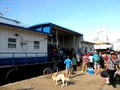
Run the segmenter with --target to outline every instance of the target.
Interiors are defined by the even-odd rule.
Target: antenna
[[[10,9],[10,7],[6,7],[5,10],[0,12],[0,16],[4,16]]]

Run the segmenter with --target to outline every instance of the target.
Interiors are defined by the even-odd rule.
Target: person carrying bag
[[[116,53],[112,51],[110,54],[110,55],[106,64],[106,69],[109,75],[110,85],[112,85],[115,89],[117,84],[117,83],[114,77],[115,73],[118,69],[117,64],[115,63],[117,58],[115,54]]]

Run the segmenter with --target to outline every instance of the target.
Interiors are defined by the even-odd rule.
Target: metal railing
[[[61,55],[58,53],[55,55],[51,54],[53,53],[39,52],[0,52],[0,67],[3,66],[9,66],[24,65],[38,64],[42,63],[55,62],[63,61],[65,59],[65,55]]]
[[[12,65],[12,66],[17,65],[21,65],[25,64],[23,65],[33,64],[37,64],[41,62],[42,61],[46,62],[47,60],[47,53],[43,52],[36,52],[38,53],[34,52],[0,52],[0,66],[5,65]]]

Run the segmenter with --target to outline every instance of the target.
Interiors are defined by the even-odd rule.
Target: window
[[[50,33],[50,27],[47,27],[47,26],[43,28],[43,32],[48,33]]]
[[[42,31],[42,27],[40,27],[35,30],[39,31]]]
[[[90,48],[90,51],[92,51],[92,47],[88,47]]]
[[[40,42],[38,41],[34,41],[34,49],[39,49],[39,46]]]
[[[82,46],[82,50],[84,50],[84,46]]]
[[[8,48],[16,48],[16,39],[14,38],[8,38]]]

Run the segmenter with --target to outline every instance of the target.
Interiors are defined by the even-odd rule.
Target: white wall
[[[113,49],[116,51],[120,51],[120,42],[117,42],[113,44],[113,48],[114,47]]]
[[[0,25],[0,52],[47,52],[47,39],[44,38],[47,38],[47,35],[43,34],[39,32],[35,32],[26,30],[19,29],[17,28],[13,28],[6,26],[4,26]],[[17,38],[17,47],[12,49],[10,48],[8,48],[8,38]],[[34,49],[34,42],[32,41],[40,41],[40,49],[37,49],[39,50]],[[27,44],[22,46],[21,44],[21,40],[19,39],[20,38],[15,36],[16,33],[20,35],[26,43]]]
[[[94,48],[93,44],[87,43],[80,43],[80,47],[82,51],[83,55],[84,53],[85,55],[85,47],[87,47],[87,52],[93,53],[94,52]],[[92,49],[93,50],[90,50],[90,46]],[[84,48],[82,48],[83,46]]]

